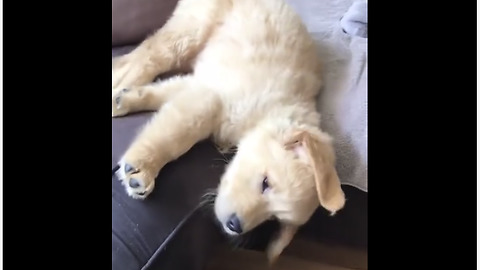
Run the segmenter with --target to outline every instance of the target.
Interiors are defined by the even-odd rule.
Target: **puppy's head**
[[[299,129],[289,131],[280,135],[275,132],[261,131],[252,132],[239,144],[237,154],[229,165],[221,180],[215,202],[215,215],[223,227],[225,232],[231,235],[241,234],[249,231],[270,218],[276,218],[280,221],[296,225],[302,225],[309,219],[319,204],[331,212],[332,214],[343,207],[345,200],[334,165],[335,159],[330,137],[317,129]]]

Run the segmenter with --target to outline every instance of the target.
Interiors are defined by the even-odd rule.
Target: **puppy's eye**
[[[269,185],[268,178],[269,177],[265,176],[262,182],[262,194],[270,187]]]

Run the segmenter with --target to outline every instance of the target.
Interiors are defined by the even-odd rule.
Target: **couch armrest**
[[[140,42],[159,28],[166,22],[173,11],[178,1],[179,0],[112,0],[112,46],[119,46],[137,43]]]
[[[156,180],[156,187],[146,200],[136,200],[129,197],[116,177],[112,177],[112,269],[119,270],[136,270],[141,269],[157,255],[156,264],[167,265],[171,266],[162,270],[179,269],[173,262],[163,262],[158,259],[163,257],[162,252],[172,252],[161,248],[166,245],[165,240],[176,242],[168,245],[182,246],[186,249],[181,253],[183,257],[182,266],[190,266],[183,269],[202,269],[202,258],[195,257],[189,258],[190,254],[204,254],[216,242],[203,240],[210,238],[216,239],[210,234],[217,229],[209,228],[212,219],[201,217],[191,212],[198,207],[202,196],[208,189],[216,187],[224,166],[216,149],[214,145],[207,142],[196,144],[186,155],[164,167]],[[141,114],[112,120],[112,167],[132,140],[138,130],[149,118],[150,114]],[[197,225],[192,232],[192,225],[184,225],[181,230],[176,228],[181,224],[191,224],[187,222],[192,222]],[[177,231],[175,237],[171,236],[173,231]],[[183,233],[191,236],[184,238]]]

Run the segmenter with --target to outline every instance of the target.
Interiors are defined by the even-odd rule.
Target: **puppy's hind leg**
[[[218,122],[221,108],[221,101],[214,92],[197,85],[191,77],[178,83],[175,87],[184,88],[162,107],[140,133],[130,146],[119,163],[120,168],[116,174],[124,185],[128,194],[132,197],[142,199],[149,195],[154,187],[154,181],[162,167],[169,162],[176,159],[185,153],[196,143],[210,136]]]
[[[228,0],[180,0],[172,16],[166,24],[154,34],[141,43],[137,48],[114,63],[112,63],[112,89],[120,89],[148,84],[154,80],[156,76],[166,72],[178,69],[187,69],[191,64],[192,60],[196,57],[214,29],[222,19],[228,9],[230,4]]]

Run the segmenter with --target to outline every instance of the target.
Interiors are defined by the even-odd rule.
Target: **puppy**
[[[154,180],[164,165],[182,155],[198,142],[211,137],[221,150],[236,146],[238,150],[221,179],[214,207],[215,215],[227,234],[236,235],[248,232],[269,218],[276,217],[281,223],[281,232],[266,251],[272,263],[290,242],[299,227],[307,221],[319,205],[333,214],[344,206],[345,200],[335,168],[335,159],[331,138],[319,129],[320,116],[316,109],[316,97],[321,87],[321,65],[314,42],[298,15],[282,0],[180,0],[172,16],[167,23],[130,53],[112,61],[112,116],[117,117],[140,111],[158,111],[131,144],[120,161],[118,175],[130,196],[139,199],[146,198],[154,188]],[[190,74],[152,83],[156,76],[174,70],[192,70]]]

